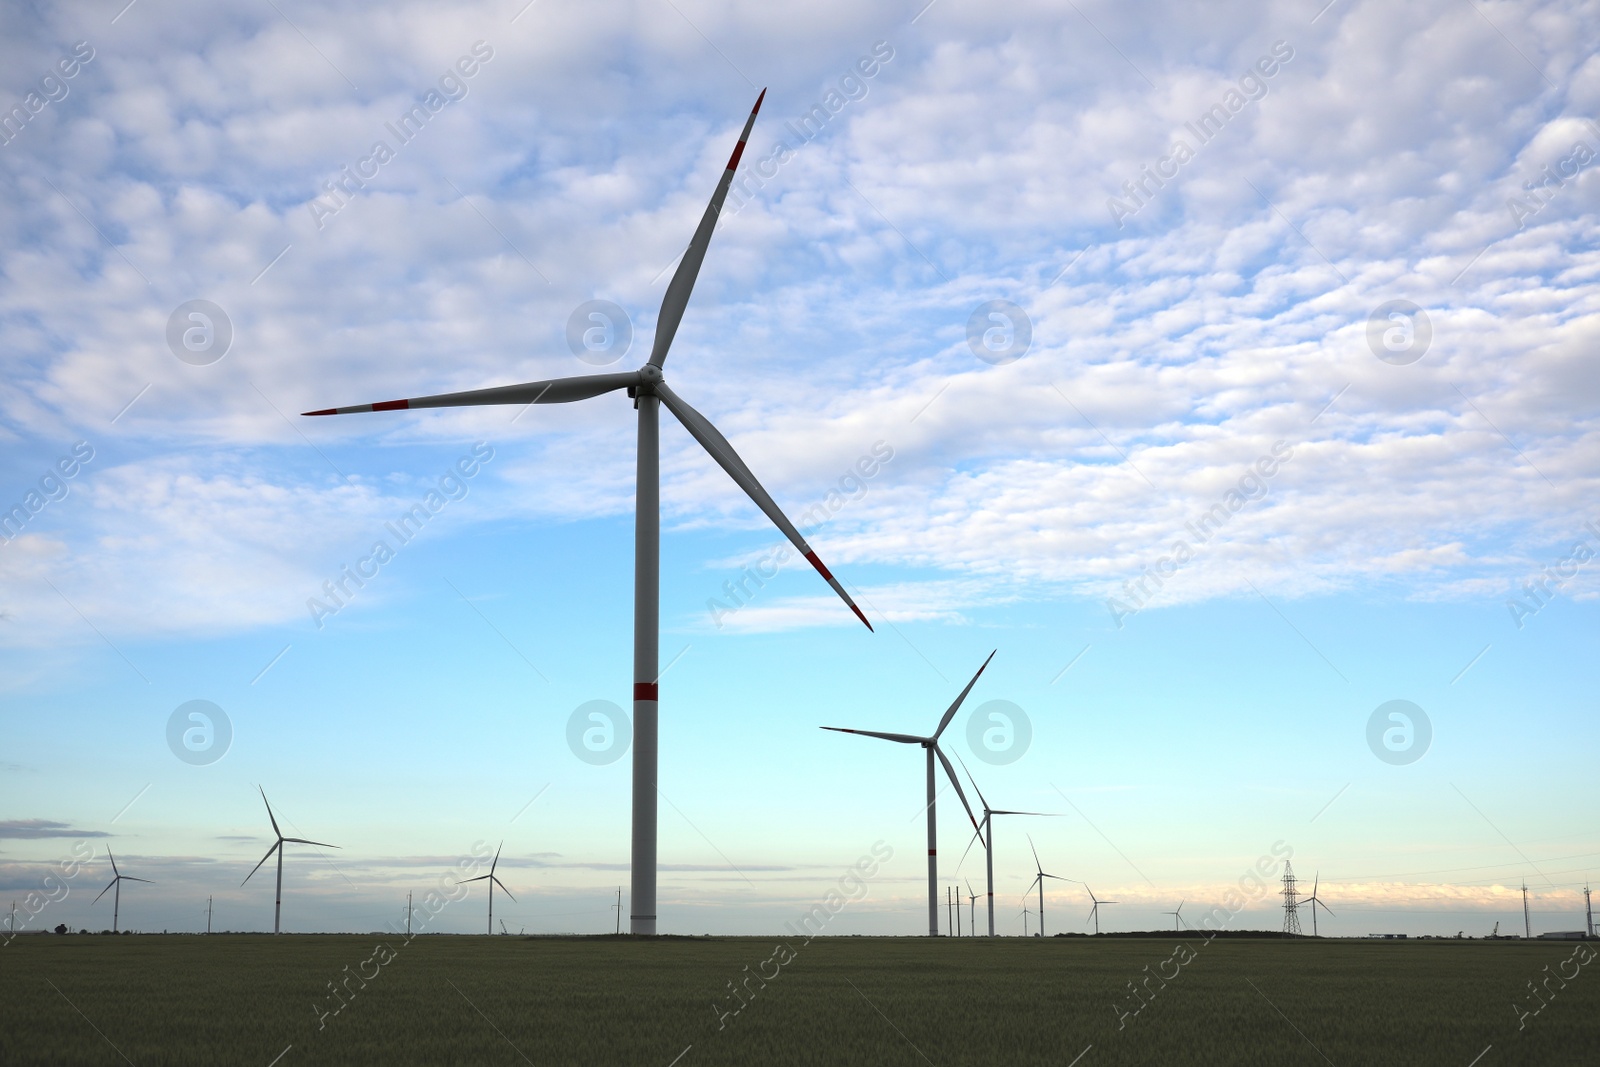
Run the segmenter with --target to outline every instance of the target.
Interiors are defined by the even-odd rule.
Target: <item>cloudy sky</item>
[[[715,421],[864,607],[869,634],[804,565],[770,574],[780,536],[676,422],[663,418],[661,928],[668,933],[773,931],[805,911],[880,841],[894,856],[833,922],[842,933],[925,930],[921,754],[817,726],[927,732],[991,649],[999,652],[945,737],[993,804],[1060,814],[1001,823],[995,847],[1000,930],[1017,933],[1033,858],[1120,901],[1103,924],[1147,929],[1217,904],[1275,847],[1324,890],[1323,932],[1482,932],[1517,923],[1527,881],[1536,931],[1581,926],[1581,890],[1600,857],[1592,790],[1600,538],[1599,299],[1600,62],[1592,4],[1334,0],[1133,8],[1107,3],[702,3],[265,4],[248,10],[154,0],[4,6],[0,50],[0,440],[1,891],[24,900],[79,849],[94,855],[28,923],[108,928],[106,849],[156,885],[130,887],[123,926],[194,930],[214,895],[218,928],[271,929],[271,882],[239,883],[271,842],[260,785],[290,833],[343,846],[289,852],[284,923],[288,930],[379,929],[459,863],[504,840],[505,921],[532,931],[606,930],[630,859],[627,725],[588,717],[630,698],[634,413],[622,393],[572,405],[300,418],[305,410],[637,366],[647,356],[662,295],[759,90],[767,95],[665,372],[673,388]],[[941,883],[983,883],[959,801],[940,797]],[[1083,929],[1088,893],[1064,882],[1045,901],[1051,929]],[[1279,926],[1270,895],[1248,890],[1232,926]],[[435,929],[479,930],[482,895],[440,912]],[[404,540],[390,526],[419,503],[428,521]]]

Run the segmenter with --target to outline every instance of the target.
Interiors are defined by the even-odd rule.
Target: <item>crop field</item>
[[[0,1064],[180,1065],[429,1064],[515,1065],[912,1064],[1287,1064],[1526,1065],[1594,1064],[1600,1050],[1600,979],[1592,945],[1554,942],[1386,942],[1203,938],[1173,934],[1170,938],[930,939],[583,938],[331,936],[21,936],[0,949]],[[1547,991],[1534,1001],[1530,981]]]

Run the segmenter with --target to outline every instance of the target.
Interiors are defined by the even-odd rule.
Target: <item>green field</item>
[[[1600,1063],[1600,963],[1567,962],[1565,986],[1519,1031],[1516,1003],[1531,1007],[1526,983],[1562,970],[1562,964],[1588,945],[1475,941],[1373,942],[1202,938],[791,939],[775,957],[776,939],[643,939],[422,936],[23,936],[0,948],[0,1064],[1402,1064],[1494,1067]],[[1136,1015],[1128,985],[1149,975],[1174,975]],[[728,985],[749,978],[750,997],[736,1014]],[[342,1010],[329,987],[345,980]]]

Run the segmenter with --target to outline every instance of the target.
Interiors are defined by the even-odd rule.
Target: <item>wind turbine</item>
[[[491,865],[491,871],[486,875],[456,882],[458,885],[485,880],[489,881],[488,924],[487,932],[492,935],[493,927],[493,892],[496,885],[515,903],[515,898],[498,878],[495,871],[503,841],[497,847],[496,853]]]
[[[1109,900],[1102,901],[1095,897],[1092,891],[1086,883],[1080,883],[1084,884],[1093,902],[1091,910],[1090,917],[1095,921],[1095,932],[1098,937],[1100,932],[1098,922],[1098,908],[1103,904],[1115,904],[1120,902]]]
[[[659,713],[659,407],[664,405],[800,552],[870,631],[872,625],[718,430],[664,383],[662,367],[683,316],[732,180],[764,95],[764,89],[744,126],[738,142],[664,296],[649,361],[636,371],[581,376],[306,412],[310,416],[441,407],[570,403],[625,389],[638,412],[634,616],[632,821],[630,930],[637,935],[656,933],[657,804]]]
[[[1025,937],[1030,936],[1028,930],[1028,916],[1032,914],[1030,910],[1025,905],[1020,914],[1021,914],[1024,919],[1024,929]]]
[[[280,933],[281,902],[284,844],[289,843],[301,843],[320,847],[339,848],[338,846],[297,838],[284,838],[262,788],[258,787],[269,814],[276,838],[275,842],[242,883],[241,886],[248,882],[253,875],[276,850],[278,857],[274,917],[274,935]]]
[[[114,858],[108,847],[108,856],[113,867],[114,877],[91,904],[97,903],[106,891],[111,891],[115,886],[114,897],[113,933],[120,933],[118,914],[120,905],[120,882],[125,880],[153,884],[151,880],[130,876],[121,875],[116,866]]]
[[[980,799],[984,814],[981,826],[963,854],[963,861],[973,844],[980,839],[984,841],[986,856],[986,882],[988,901],[989,936],[995,936],[993,857],[993,830],[992,817],[998,815],[1021,815],[1055,817],[1056,813],[1042,813],[991,809],[972,775],[958,753],[958,759]]]
[[[937,840],[935,810],[935,758],[940,762],[976,829],[978,825],[950,763],[938,745],[938,740],[994,655],[994,650],[943,715],[935,732],[930,736],[921,736],[832,727],[822,729],[883,739],[899,743],[920,745],[926,751],[926,812],[928,847],[928,906],[929,936],[938,936],[937,907]]]
[[[1034,883],[1030,883],[1028,890],[1032,889],[1035,883],[1038,885],[1039,906],[1038,915],[1040,926],[1040,936],[1043,936],[1044,930],[1043,914],[1044,910],[1044,900],[1043,887],[1045,878],[1066,881],[1076,881],[1072,879],[1043,872],[1038,856],[1030,835],[1028,839],[1035,860],[1037,873]]]
[[[1175,932],[1181,929],[1180,925],[1183,921],[1181,918],[1181,908],[1186,901],[1186,897],[1180,904],[1176,910],[1172,912],[1168,912],[1163,914],[1172,914],[1175,918]]]
[[[975,903],[977,896],[972,890],[969,879],[966,882],[968,892],[969,908],[969,928],[971,932],[971,936],[976,936],[975,913]]]
[[[1331,915],[1335,914],[1319,899],[1318,892],[1320,875],[1319,871],[1314,877],[1314,886],[1313,893],[1308,897],[1302,899],[1302,903],[1310,903],[1313,921],[1313,937],[1317,936],[1317,927],[1316,910],[1319,906]]]

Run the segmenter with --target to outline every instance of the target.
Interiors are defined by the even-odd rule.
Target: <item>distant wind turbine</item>
[[[1320,907],[1331,915],[1335,915],[1320,899],[1318,893],[1320,878],[1319,871],[1314,877],[1314,884],[1313,893],[1308,897],[1302,898],[1301,903],[1310,903],[1313,921],[1313,936],[1317,937],[1317,908]]]
[[[929,936],[938,936],[937,907],[937,825],[935,815],[936,782],[935,759],[941,764],[976,829],[978,824],[950,763],[938,745],[938,740],[995,654],[993,650],[990,655],[943,715],[935,732],[930,736],[922,736],[833,727],[821,727],[827,730],[877,738],[899,743],[920,745],[926,751],[926,813],[928,848],[928,906]]]
[[[114,877],[95,899],[91,904],[96,903],[108,891],[114,890],[114,904],[113,933],[120,933],[119,921],[118,917],[120,902],[120,881],[127,881],[142,882],[152,884],[151,880],[130,876],[121,875],[115,863],[114,857],[108,847],[108,856],[113,867]]]
[[[1024,919],[1024,931],[1025,937],[1029,936],[1028,923],[1028,916],[1032,914],[1030,910],[1025,905],[1020,914],[1021,914]]]
[[[491,871],[485,875],[457,882],[457,884],[466,884],[478,881],[489,881],[488,922],[487,932],[492,935],[493,927],[493,897],[494,887],[498,885],[505,895],[515,902],[515,898],[498,878],[495,871],[503,842],[497,848],[496,853],[491,865]]]
[[[1186,900],[1185,898],[1180,904],[1176,910],[1172,912],[1167,912],[1163,914],[1172,914],[1175,918],[1175,930],[1179,930],[1182,922],[1181,915],[1181,909]]]
[[[258,786],[267,809],[276,838],[273,845],[241,884],[247,883],[256,871],[276,852],[277,856],[277,871],[274,916],[274,935],[278,934],[280,930],[282,883],[284,845],[288,843],[301,843],[319,847],[340,848],[338,846],[297,838],[284,838],[262,788]]]
[[[664,383],[663,364],[683,317],[731,183],[764,95],[762,90],[707,207],[662,299],[649,361],[636,371],[589,375],[305,412],[309,416],[444,407],[570,403],[625,389],[638,413],[634,598],[632,842],[631,932],[653,936],[657,927],[657,820],[658,811],[660,510],[659,505],[659,408],[664,405],[798,550],[870,631],[869,621],[719,431]]]
[[[1098,921],[1098,908],[1104,904],[1115,904],[1120,902],[1109,900],[1100,900],[1094,896],[1092,890],[1088,887],[1087,883],[1083,883],[1093,902],[1090,915],[1095,924],[1095,932],[1098,936],[1100,932]]]
[[[994,829],[992,818],[998,815],[1017,815],[1055,817],[1057,813],[1045,813],[991,809],[972,775],[958,753],[958,758],[980,800],[984,814],[982,822],[963,854],[963,862],[972,845],[980,840],[984,842],[986,858],[986,882],[989,936],[996,936],[994,906],[994,885],[993,864],[994,858],[993,839]]]
[[[971,936],[976,936],[975,913],[975,903],[977,896],[972,890],[969,879],[966,882],[968,892],[967,894],[969,902],[969,928],[971,932]]]
[[[1036,863],[1036,879],[1027,887],[1030,891],[1036,883],[1038,887],[1039,906],[1038,915],[1040,927],[1040,935],[1044,936],[1044,922],[1043,918],[1044,906],[1044,882],[1045,878],[1064,881],[1076,881],[1072,879],[1044,872],[1040,863],[1036,849],[1029,835],[1028,840]]]

